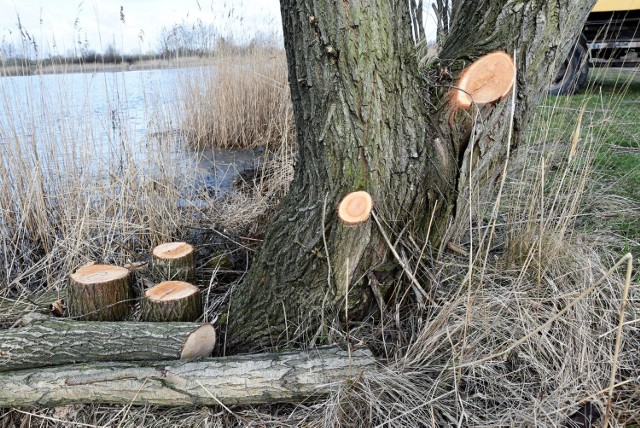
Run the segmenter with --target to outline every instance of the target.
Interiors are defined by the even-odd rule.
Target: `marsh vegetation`
[[[431,257],[425,250],[427,244],[401,232],[389,238],[435,303],[424,304],[417,291],[398,278],[389,294],[377,296],[363,322],[329,326],[315,343],[366,343],[381,361],[381,368],[339,388],[324,401],[293,405],[231,408],[167,409],[154,407],[74,406],[32,410],[6,409],[0,415],[3,424],[122,426],[224,426],[228,425],[343,426],[445,426],[560,425],[586,403],[602,412],[610,405],[617,424],[640,423],[638,386],[638,275],[624,278],[631,260],[637,267],[640,248],[640,134],[638,106],[640,79],[635,71],[605,71],[593,74],[587,89],[573,97],[549,97],[536,114],[534,132],[511,159],[498,197],[476,201],[485,217],[471,218],[463,240]],[[204,295],[205,321],[218,320],[223,336],[230,295],[236,293],[262,238],[271,213],[291,182],[296,155],[294,129],[283,50],[267,44],[239,52],[223,52],[192,68],[171,72],[171,79],[144,80],[137,95],[127,92],[128,73],[49,76],[35,75],[16,99],[17,77],[0,78],[0,321],[37,308],[37,297],[44,292],[64,292],[69,272],[92,261],[122,265],[143,261],[155,245],[171,240],[195,243],[198,253],[196,284]],[[209,183],[200,160],[217,149],[242,149],[260,147],[261,155],[250,171],[233,171],[234,186],[223,189]],[[96,78],[107,100],[98,115],[94,107]],[[225,354],[224,342],[216,354]]]

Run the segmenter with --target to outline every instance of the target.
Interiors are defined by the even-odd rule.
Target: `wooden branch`
[[[203,309],[200,292],[198,288],[190,283],[179,281],[165,281],[147,290],[142,305],[142,313],[141,317],[143,321],[156,322],[181,321],[195,321],[202,315]]]
[[[0,298],[0,330],[12,327],[28,314],[35,312],[43,314],[54,314],[60,317],[63,313],[63,301],[66,300],[66,293],[53,289],[49,289],[43,292],[29,296],[28,298],[21,296],[15,299],[7,298]]]
[[[25,317],[26,327],[0,330],[0,371],[6,371],[93,361],[119,361],[162,360],[205,357],[210,355],[216,342],[215,328],[210,324],[184,323],[89,322],[80,322],[51,318],[36,314]]]
[[[131,308],[130,293],[130,271],[122,267],[94,264],[81,267],[74,273],[70,275],[67,293],[69,316],[89,321],[116,321],[124,319],[129,313]]]
[[[193,246],[184,242],[173,242],[159,245],[154,248],[152,252],[152,262],[151,264],[152,274],[160,281],[176,280],[189,282],[193,280],[195,273],[195,254]]]
[[[300,352],[290,352],[227,357],[191,362],[117,363],[110,362],[0,373],[0,402],[4,407],[52,406],[88,403],[102,403],[144,405],[188,406],[235,405],[300,401],[312,397],[323,396],[336,389],[339,384],[354,378],[367,368],[373,367],[374,361],[369,351],[357,350],[350,352],[334,347],[326,347]]]

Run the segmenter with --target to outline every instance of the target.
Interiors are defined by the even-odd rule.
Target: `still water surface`
[[[189,168],[200,169],[204,186],[228,189],[232,177],[241,169],[252,166],[255,160],[255,153],[227,151],[197,153],[186,149],[180,140],[181,107],[180,92],[181,84],[194,77],[198,70],[194,68],[99,73],[81,73],[7,77],[0,78],[0,146],[4,165],[20,157],[41,165],[45,170],[78,167],[97,173],[107,165],[115,166],[133,162],[139,165],[151,164],[151,157],[170,156],[171,161],[180,165],[180,169]]]

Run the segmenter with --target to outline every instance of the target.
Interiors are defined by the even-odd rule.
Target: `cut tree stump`
[[[57,319],[38,314],[24,316],[25,327],[4,330],[0,330],[0,371],[8,371],[95,361],[125,361],[190,359],[210,356],[216,340],[215,328],[210,324],[186,323],[97,322],[78,322],[65,319]]]
[[[371,196],[365,191],[357,191],[348,194],[343,198],[338,207],[338,218],[348,225],[354,225],[366,222],[370,216],[373,205]]]
[[[325,347],[306,351],[224,357],[192,362],[171,362],[125,363],[109,362],[0,373],[0,402],[4,407],[53,406],[92,403],[107,403],[125,405],[199,406],[238,405],[299,401],[324,396],[337,389],[339,385],[358,377],[364,370],[374,367],[375,361],[368,350],[355,350],[351,352],[334,347]]]
[[[200,292],[197,287],[189,283],[181,281],[165,281],[145,291],[145,295],[142,304],[142,313],[141,317],[142,321],[156,322],[179,321],[195,321],[202,315],[203,310]]]
[[[159,245],[154,248],[152,252],[152,256],[151,267],[153,276],[160,281],[176,280],[189,282],[194,280],[195,272],[195,254],[193,246],[184,242],[173,242]]]
[[[67,304],[69,315],[74,318],[90,321],[116,321],[124,319],[130,312],[132,302],[130,294],[130,271],[122,267],[108,265],[92,264],[80,268],[74,273],[70,275],[67,293],[68,300]]]
[[[501,51],[496,51],[479,58],[461,72],[456,88],[452,89],[451,97],[453,103],[457,108],[468,109],[473,103],[478,104],[484,104],[496,101],[506,96],[511,90],[513,86],[515,77],[515,69],[513,58],[505,52]]]

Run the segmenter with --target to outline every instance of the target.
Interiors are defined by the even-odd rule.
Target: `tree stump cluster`
[[[194,248],[183,241],[158,245],[152,253],[151,275],[161,282],[145,291],[142,301],[141,321],[140,326],[144,323],[188,323],[181,338],[180,349],[177,355],[181,358],[193,358],[210,354],[216,341],[215,329],[209,324],[200,325],[192,324],[204,313],[199,289],[188,281],[193,280],[195,271]],[[129,317],[135,297],[132,292],[130,271],[123,267],[99,264],[90,264],[82,267],[69,276],[67,295],[69,316],[75,320],[109,322],[122,321]],[[146,326],[145,331],[153,331],[157,335],[157,327]],[[119,324],[126,327],[124,322]]]
[[[153,254],[155,272],[162,281],[144,291],[140,321],[129,321],[134,295],[130,273],[140,265],[129,268],[102,264],[84,265],[70,275],[67,291],[69,319],[58,318],[38,312],[28,312],[12,323],[16,328],[0,329],[0,403],[8,407],[66,405],[96,403],[147,405],[220,405],[255,404],[297,401],[328,394],[336,384],[359,376],[363,370],[374,366],[375,362],[370,351],[362,349],[344,350],[338,347],[325,347],[309,351],[204,359],[200,361],[173,361],[209,358],[216,343],[216,330],[212,324],[194,322],[204,313],[199,288],[183,279],[193,276],[193,248],[185,243],[169,243],[155,248]],[[47,301],[60,297],[54,294]],[[180,271],[179,280],[173,275]]]

